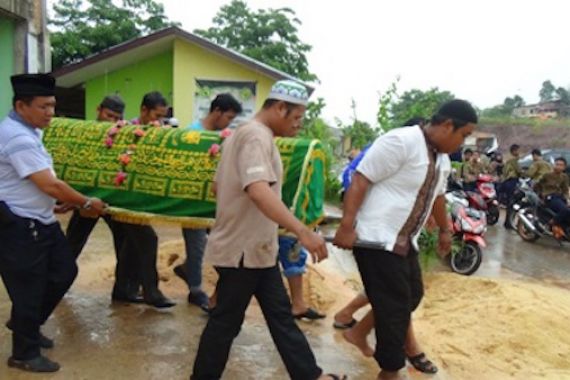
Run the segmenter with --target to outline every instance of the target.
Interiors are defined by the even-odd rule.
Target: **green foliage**
[[[392,118],[392,108],[398,95],[397,94],[397,85],[401,77],[397,77],[395,81],[391,83],[391,84],[386,92],[380,93],[379,104],[379,108],[377,114],[377,121],[379,126],[382,131],[386,132],[394,128],[394,124]]]
[[[570,92],[564,88],[562,87],[558,87],[555,91],[557,99],[561,101],[562,103],[566,105],[570,105]]]
[[[507,126],[530,126],[537,129],[540,129],[544,127],[559,127],[570,128],[570,119],[563,118],[557,119],[548,119],[544,120],[539,118],[516,118],[509,115],[490,116],[484,113],[479,122],[480,125]]]
[[[438,229],[429,231],[425,228],[422,230],[418,239],[419,255],[420,264],[423,270],[429,270],[435,266],[440,261],[440,257],[438,253]],[[463,247],[463,242],[454,237],[452,240],[451,254],[458,253]]]
[[[353,120],[352,124],[342,127],[343,133],[344,136],[350,138],[352,148],[361,149],[372,142],[377,138],[379,134],[379,130],[370,126],[367,122],[364,122],[358,119],[356,112],[356,104],[354,100],[352,100]]]
[[[483,110],[482,115],[484,117],[497,117],[510,116],[514,109],[526,105],[524,100],[520,95],[516,95],[513,97],[506,97],[502,105],[499,105]]]
[[[291,8],[283,8],[252,11],[247,5],[245,1],[233,0],[230,4],[222,6],[213,20],[214,25],[206,30],[197,29],[193,32],[216,43],[234,50],[267,64],[284,72],[306,81],[315,81],[318,77],[309,71],[306,54],[311,51],[312,47],[302,42],[298,36],[298,26],[302,24]]]
[[[152,0],[122,0],[122,6],[116,6],[112,0],[60,0],[54,6],[55,17],[48,22],[52,27],[51,35],[52,61],[54,69],[72,63],[116,45],[166,27],[179,24],[170,22],[165,15],[163,5]]]
[[[454,95],[448,91],[442,91],[435,87],[425,91],[414,89],[405,92],[390,106],[391,122],[392,128],[402,127],[407,120],[416,117],[421,117],[429,119],[442,104],[453,99]]]
[[[550,80],[547,80],[543,82],[541,90],[539,92],[540,101],[543,102],[550,101],[554,99],[556,91],[555,87]]]

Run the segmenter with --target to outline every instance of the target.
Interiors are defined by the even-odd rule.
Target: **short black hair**
[[[17,101],[21,101],[25,103],[26,105],[30,105],[33,100],[35,97],[36,96],[24,95],[14,95],[12,99],[12,105],[14,109],[16,107],[16,103]]]
[[[300,106],[300,105],[281,100],[273,99],[266,99],[263,104],[262,109],[267,109],[271,107],[275,104],[279,102],[283,102],[286,104],[287,108],[287,116],[294,109]]]
[[[153,91],[144,95],[141,105],[142,108],[143,106],[149,110],[151,110],[161,106],[165,107],[169,106],[167,101],[161,93],[157,91]]]
[[[567,162],[565,158],[563,157],[559,157],[555,159],[555,163],[557,161],[563,162],[565,166],[567,166]]]
[[[542,156],[542,153],[540,149],[533,149],[531,153],[532,155],[541,156]]]
[[[470,103],[464,100],[458,99],[454,99],[443,104],[431,118],[431,125],[439,125],[451,119],[454,129],[458,129],[463,127],[470,123],[477,124],[478,118],[476,111]]]
[[[520,146],[517,144],[513,144],[511,145],[509,150],[511,154],[515,151],[520,149]]]
[[[223,93],[216,96],[214,100],[211,102],[210,109],[210,113],[218,109],[222,112],[233,111],[239,115],[242,111],[242,106],[231,94],[227,93]]]
[[[468,148],[462,153],[467,154],[473,154],[473,150],[469,148]]]
[[[104,98],[100,104],[100,108],[105,108],[122,115],[124,113],[125,105],[125,104],[121,97],[117,95],[109,95]]]
[[[403,125],[404,127],[411,126],[417,126],[415,125],[424,126],[427,122],[427,120],[423,117],[413,117],[405,122]]]

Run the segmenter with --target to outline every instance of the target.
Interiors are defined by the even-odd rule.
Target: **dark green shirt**
[[[465,182],[472,182],[476,181],[478,176],[487,172],[486,168],[484,164],[480,162],[465,162],[463,168],[463,178]]]
[[[532,163],[527,172],[528,177],[530,177],[533,181],[537,182],[538,181],[546,174],[552,172],[552,168],[550,164],[545,161],[541,159]]]
[[[560,195],[566,198],[568,197],[570,178],[564,173],[558,173],[552,172],[544,175],[540,181],[536,184],[536,189],[541,195],[545,197],[549,195],[556,194]]]
[[[518,162],[519,158],[513,157],[506,162],[504,167],[503,176],[504,180],[512,179],[521,177],[523,174],[522,170],[519,165]]]

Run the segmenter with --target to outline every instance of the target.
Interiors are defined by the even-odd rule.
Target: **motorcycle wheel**
[[[518,220],[517,227],[517,232],[522,239],[527,242],[533,242],[539,239],[540,237],[539,233],[534,232],[528,228],[526,226],[523,221],[519,218]]]
[[[496,205],[490,205],[488,210],[487,213],[487,224],[490,225],[496,225],[499,220],[500,214],[500,210],[498,206]]]
[[[508,222],[513,229],[518,225],[518,212],[513,209],[514,210],[509,210],[510,212],[509,218]]]
[[[482,260],[482,252],[480,246],[473,242],[469,241],[463,245],[461,250],[457,252],[450,255],[450,265],[453,271],[459,274],[466,275],[470,275],[477,271],[481,264]]]

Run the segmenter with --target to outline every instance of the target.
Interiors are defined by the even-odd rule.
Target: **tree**
[[[300,20],[295,17],[295,12],[289,8],[283,8],[252,11],[243,0],[233,0],[230,4],[222,6],[213,20],[214,25],[206,30],[196,29],[195,33],[216,43],[241,53],[298,78],[308,81],[317,81],[317,76],[309,71],[307,58],[306,54],[311,51],[312,47],[298,39],[298,28],[301,24]]]
[[[395,127],[393,123],[391,112],[396,98],[397,98],[397,85],[401,77],[397,77],[395,81],[391,83],[387,91],[380,93],[379,103],[379,107],[377,113],[377,121],[380,128],[383,132],[387,132]]]
[[[557,99],[561,101],[562,103],[566,105],[570,105],[570,93],[566,89],[562,87],[558,87],[555,91]]]
[[[448,91],[441,91],[436,87],[425,91],[414,89],[404,92],[392,105],[390,110],[391,116],[391,122],[392,128],[403,126],[406,121],[415,117],[421,117],[429,119],[442,104],[453,99],[454,95]]]
[[[553,100],[555,96],[556,90],[555,86],[554,86],[550,80],[548,80],[543,82],[542,87],[539,93],[540,100],[541,102],[545,102]]]
[[[359,120],[356,114],[356,104],[354,100],[352,100],[353,120],[352,124],[347,126],[343,127],[343,132],[344,136],[350,138],[352,148],[361,149],[372,142],[377,138],[379,134],[379,130],[372,127],[366,122]]]
[[[52,61],[54,69],[64,65],[76,62],[90,55],[94,54],[121,43],[169,26],[179,25],[168,20],[164,13],[163,5],[152,0],[122,0],[121,7],[115,5],[113,0],[60,0],[54,7],[55,17],[48,22],[54,28],[51,33]]]
[[[524,100],[521,96],[517,95],[516,94],[513,98],[509,97],[505,98],[505,99],[502,106],[500,106],[500,112],[505,116],[510,116],[515,108],[517,108],[521,107],[525,105],[525,101]]]

